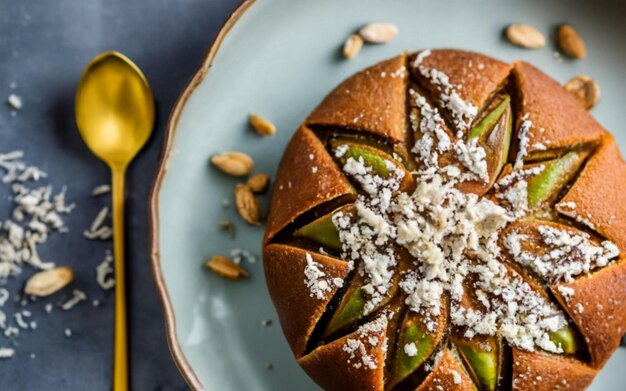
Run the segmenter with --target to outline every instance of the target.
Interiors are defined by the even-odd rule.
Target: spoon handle
[[[124,391],[128,390],[127,318],[126,301],[125,274],[124,249],[124,204],[125,182],[125,168],[112,168],[112,178],[113,230],[115,269],[115,321],[114,344],[113,391]]]

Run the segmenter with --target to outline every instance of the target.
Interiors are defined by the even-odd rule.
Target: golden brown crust
[[[446,349],[436,364],[434,368],[415,391],[445,390],[448,391],[463,391],[476,390],[476,387],[463,366],[450,351]]]
[[[585,339],[591,358],[591,366],[600,369],[619,345],[620,341],[626,330],[626,262],[622,259],[618,263],[612,264],[590,275],[579,278],[572,282],[552,286],[551,290],[567,311]],[[559,286],[573,289],[574,293],[569,297],[564,297]]]
[[[550,150],[563,148],[578,144],[599,142],[601,138],[606,132],[602,127],[576,100],[573,96],[554,80],[533,66],[525,62],[516,62],[513,69],[513,73],[519,95],[519,109],[516,128],[519,129],[523,118],[527,115],[532,124],[528,137],[528,156],[532,157],[534,152],[541,153],[546,149]]]
[[[550,391],[554,390],[569,391],[583,390],[590,385],[597,373],[597,371],[581,363],[580,361],[563,357],[559,357],[537,352],[528,352],[513,347],[513,359],[512,390],[523,391],[531,390],[542,391]]]
[[[265,233],[265,244],[279,232],[303,213],[327,201],[346,195],[354,195],[355,191],[347,179],[327,151],[322,143],[312,131],[303,125],[294,135],[286,148],[278,169],[271,199],[270,212],[267,219],[267,227]],[[317,170],[311,170],[314,165]]]
[[[305,283],[306,251],[295,247],[277,244],[271,244],[265,248],[263,260],[268,290],[278,313],[282,329],[295,356],[300,357],[304,353],[308,339],[318,321],[324,312],[328,303],[338,288],[333,284],[328,284],[333,288],[326,293],[323,299],[312,297],[309,289]],[[328,279],[339,278],[344,279],[350,270],[346,262],[316,253],[309,253],[314,262],[318,263]]]
[[[406,137],[406,117],[405,113],[406,83],[405,55],[401,55],[368,68],[347,79],[331,92],[310,115],[305,123],[311,126],[317,125],[347,128],[370,133],[398,142],[404,141]]]
[[[308,375],[321,387],[327,391],[365,390],[380,391],[384,390],[384,369],[386,338],[387,328],[383,327],[375,332],[363,333],[358,330],[344,337],[319,347],[309,354],[299,359],[299,363]],[[357,342],[363,349],[358,348],[353,354],[347,347],[353,346]],[[374,367],[367,366],[370,361],[364,361],[363,357],[369,357]],[[348,341],[353,341],[351,345]]]
[[[575,182],[565,196],[556,206],[557,210],[563,214],[574,218],[578,217],[580,221],[587,225],[591,224],[591,228],[612,241],[619,247],[622,252],[626,251],[626,192],[624,188],[626,184],[626,164],[622,158],[613,137],[607,136],[595,154],[591,157]]]
[[[511,65],[475,52],[446,49],[434,50],[420,63],[429,69],[436,69],[446,74],[451,85],[463,85],[458,93],[463,100],[472,104],[480,110],[506,81],[511,70]],[[441,86],[433,83],[424,77],[414,65],[416,57],[423,52],[419,52],[409,57],[408,66],[414,76],[432,93],[438,97],[441,93]]]

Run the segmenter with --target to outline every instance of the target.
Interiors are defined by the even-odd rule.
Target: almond
[[[212,156],[210,160],[212,164],[225,173],[232,176],[244,176],[250,173],[254,165],[252,158],[248,155],[241,152],[225,152],[221,154]]]
[[[260,136],[270,136],[276,133],[276,128],[274,124],[265,118],[253,113],[249,114],[249,120],[250,124]]]
[[[567,24],[562,24],[558,29],[557,34],[557,38],[558,44],[562,51],[569,56],[576,59],[581,59],[586,57],[586,47],[584,42],[578,33],[571,25]]]
[[[258,173],[249,178],[247,183],[251,190],[255,193],[263,193],[267,190],[269,186],[270,178],[268,174],[262,173]]]
[[[234,262],[230,259],[224,256],[218,255],[213,255],[205,264],[205,266],[219,276],[233,280],[237,280],[249,277],[249,273],[243,268]]]
[[[258,225],[260,223],[262,212],[260,204],[254,195],[249,185],[245,184],[237,184],[235,188],[235,204],[240,215],[244,220],[250,224]]]
[[[74,276],[72,269],[68,267],[58,267],[51,269],[42,271],[35,274],[28,279],[24,290],[26,294],[37,296],[48,296],[60,290],[67,285],[73,280]]]
[[[352,59],[359,53],[362,48],[364,42],[361,36],[357,34],[352,34],[345,42],[343,48],[343,54],[344,58],[348,59]]]
[[[573,94],[576,99],[588,110],[594,107],[599,101],[601,94],[600,87],[590,76],[580,75],[569,80],[564,86],[566,90]]]
[[[546,38],[540,31],[533,27],[525,24],[510,24],[505,31],[506,38],[513,44],[524,48],[533,49],[543,48],[546,44]]]
[[[394,24],[386,23],[372,23],[363,27],[359,30],[359,34],[365,42],[378,44],[387,43],[393,40],[398,34],[398,28]]]

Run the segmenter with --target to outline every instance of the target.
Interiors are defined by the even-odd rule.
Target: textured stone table
[[[237,4],[238,0],[106,0],[43,0],[21,1],[1,0],[0,9],[0,153],[16,149],[24,150],[27,162],[41,168],[50,175],[46,182],[59,189],[66,184],[68,201],[76,202],[77,208],[65,221],[71,232],[63,237],[56,235],[40,248],[42,258],[73,266],[77,275],[74,285],[87,293],[90,300],[65,313],[57,309],[47,316],[40,301],[28,306],[39,326],[33,331],[24,331],[16,340],[16,354],[12,359],[0,360],[0,390],[110,390],[113,320],[113,294],[100,290],[95,281],[95,268],[112,242],[94,242],[82,238],[81,232],[88,227],[100,208],[110,202],[108,197],[92,198],[89,193],[94,186],[108,181],[108,169],[89,153],[79,137],[74,121],[73,102],[76,84],[84,65],[100,51],[118,50],[132,58],[145,72],[153,88],[157,104],[157,117],[155,134],[129,171],[127,197],[127,258],[129,285],[131,382],[134,390],[178,390],[187,388],[171,359],[167,346],[161,309],[149,270],[147,205],[149,192],[163,140],[165,123],[174,101],[196,69],[219,27]],[[10,203],[6,201],[9,190],[4,185],[0,189],[0,221],[9,217]],[[23,107],[14,117],[5,101],[12,92],[23,99]],[[26,269],[24,275],[7,283],[16,290],[31,271]],[[91,299],[99,299],[103,304],[97,308],[91,307]],[[54,299],[60,301],[72,294],[70,290]],[[0,346],[14,343],[0,336]],[[65,327],[72,330],[71,338],[64,335]]]

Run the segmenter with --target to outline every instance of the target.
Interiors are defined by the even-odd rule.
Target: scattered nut
[[[228,258],[220,255],[215,255],[204,264],[210,270],[222,277],[227,278],[233,280],[237,280],[249,277],[249,273],[243,268]]]
[[[506,37],[511,43],[520,47],[531,49],[536,49],[544,47],[546,44],[546,38],[540,31],[533,27],[525,24],[511,24],[506,29],[505,33]]]
[[[372,23],[363,27],[359,30],[359,34],[365,42],[378,44],[387,43],[393,40],[398,34],[399,30],[395,25],[388,23]]]
[[[225,173],[234,176],[244,176],[250,173],[254,165],[252,158],[247,154],[240,152],[226,152],[221,154],[212,156],[210,160],[212,164]]]
[[[260,223],[262,212],[260,204],[254,195],[249,185],[245,184],[237,184],[235,188],[235,202],[238,212],[243,219],[250,224],[258,225]]]
[[[557,38],[558,44],[562,51],[569,56],[576,59],[581,59],[586,57],[586,47],[584,42],[578,33],[571,25],[567,24],[562,24],[558,29],[557,34]]]
[[[343,49],[343,54],[344,58],[348,59],[352,59],[359,53],[362,48],[364,42],[362,37],[357,34],[351,34],[347,39],[344,44]]]
[[[52,269],[42,271],[37,273],[30,277],[25,286],[25,293],[34,296],[48,296],[60,290],[72,281],[74,277],[72,269],[68,267],[57,267]]]
[[[590,76],[580,75],[569,80],[564,86],[566,90],[573,94],[576,99],[588,110],[594,107],[599,101],[601,94],[600,87]]]
[[[263,193],[267,190],[269,186],[270,178],[268,174],[262,173],[258,173],[249,178],[247,183],[251,190],[255,193]]]
[[[264,136],[271,136],[276,132],[276,128],[274,124],[268,120],[256,114],[252,113],[249,116],[249,121],[251,125],[259,135]]]

